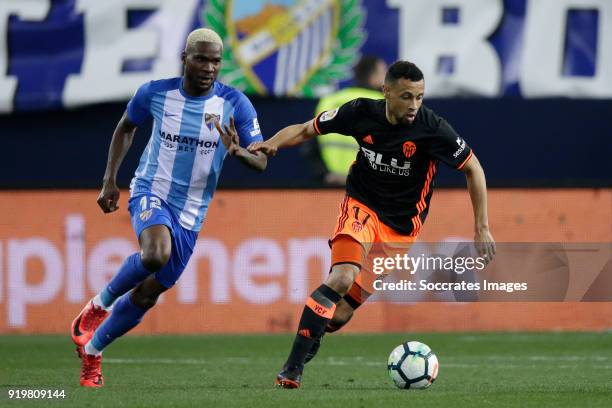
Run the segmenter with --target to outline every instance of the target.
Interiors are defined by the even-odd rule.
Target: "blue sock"
[[[117,338],[126,333],[140,323],[144,315],[148,310],[135,305],[130,298],[130,292],[122,296],[116,303],[111,314],[95,332],[90,342],[97,350],[101,351]]]
[[[140,252],[133,254],[126,259],[117,273],[110,282],[100,293],[100,299],[104,307],[110,307],[115,300],[135,287],[139,283],[145,279],[151,272],[145,268],[141,261]]]

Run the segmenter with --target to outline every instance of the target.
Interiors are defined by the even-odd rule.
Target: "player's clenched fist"
[[[120,192],[118,188],[115,184],[106,184],[106,182],[103,186],[101,191],[97,200],[98,205],[100,206],[104,213],[108,213],[116,211],[119,208],[117,204],[120,196]]]
[[[247,148],[249,152],[254,153],[260,151],[267,155],[268,156],[275,156],[277,152],[278,148],[279,147],[274,145],[268,141],[263,141],[265,142],[255,142],[250,144]]]

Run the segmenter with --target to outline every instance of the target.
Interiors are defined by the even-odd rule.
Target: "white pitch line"
[[[594,361],[598,362],[607,361],[611,358],[607,356],[556,356],[528,355],[520,356],[522,355],[512,356],[497,356],[493,355],[493,356],[482,357],[482,359],[490,360],[511,361],[529,360],[532,361]]]
[[[467,362],[457,358],[449,358],[441,362],[441,367],[454,368],[478,368],[483,366],[506,369],[537,369],[542,368],[542,364],[531,364],[527,362],[540,361],[549,362],[548,366],[563,369],[573,369],[580,366],[585,360],[593,362],[602,362],[610,359],[604,356],[595,356],[591,358],[586,357],[582,358],[574,356],[559,356],[555,357],[545,356],[527,356],[523,357],[505,356],[489,356],[482,358],[475,358],[479,362]],[[149,364],[172,365],[217,365],[225,363],[240,364],[252,364],[258,361],[266,361],[268,358],[234,357],[199,359],[179,358],[175,359],[169,358],[106,358],[103,362],[113,364]],[[366,359],[359,357],[329,357],[315,360],[315,364],[333,366],[364,366],[386,368],[385,360],[380,361],[371,359]],[[612,365],[608,364],[596,365],[589,368],[604,370],[612,370]],[[576,364],[567,364],[573,362]]]
[[[507,340],[510,339],[520,341],[520,340],[529,341],[533,340],[544,339],[543,335],[538,333],[531,334],[529,333],[504,333],[503,339]],[[472,342],[488,342],[492,340],[491,337],[484,335],[485,336],[471,335],[460,335],[456,337],[455,341]],[[610,336],[612,331],[608,330],[609,331],[594,333],[585,333],[585,335],[590,338],[593,337]],[[550,332],[552,333],[547,333],[547,335],[551,334],[556,337],[562,337],[567,333],[563,332]]]
[[[173,364],[196,365],[202,365],[210,362],[210,361],[194,359],[178,359],[156,358],[144,358],[140,359],[122,358],[105,358],[103,363],[120,364]]]

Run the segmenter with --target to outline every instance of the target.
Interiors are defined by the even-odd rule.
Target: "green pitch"
[[[612,403],[612,333],[523,334],[519,333],[473,334],[424,334],[348,335],[337,334],[326,336],[320,354],[306,368],[302,389],[296,390],[278,390],[272,388],[273,379],[287,354],[291,341],[289,335],[253,336],[128,336],[119,340],[106,351],[103,364],[106,386],[101,389],[84,389],[78,386],[79,361],[67,336],[0,336],[0,406],[148,407],[308,407],[453,407],[610,407]],[[403,391],[395,388],[386,374],[386,360],[389,352],[403,341],[413,339],[425,342],[437,353],[441,364],[438,379],[428,390]],[[8,389],[64,389],[67,397],[60,401],[8,400]]]

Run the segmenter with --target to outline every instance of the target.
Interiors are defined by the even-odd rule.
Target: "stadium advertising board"
[[[340,191],[222,191],[217,193],[187,269],[175,287],[162,297],[160,306],[151,311],[138,330],[169,333],[290,331],[308,295],[328,272],[330,263],[328,240],[342,196]],[[95,203],[97,191],[0,192],[0,294],[0,332],[64,332],[84,302],[101,289],[114,274],[124,258],[138,249],[125,206],[128,192],[123,193],[119,212],[104,216]],[[425,330],[481,330],[492,329],[535,330],[552,329],[593,330],[607,327],[604,310],[612,312],[611,303],[543,302],[563,300],[598,300],[581,298],[607,263],[600,255],[582,252],[568,255],[569,272],[592,278],[581,287],[566,287],[563,297],[530,296],[528,292],[503,293],[506,298],[483,296],[484,303],[434,303],[430,301],[473,300],[468,298],[448,299],[448,292],[431,290],[416,297],[414,292],[386,288],[380,296],[367,303],[347,328],[354,331]],[[588,244],[606,243],[609,275],[609,261],[612,190],[495,190],[490,193],[490,223],[499,244],[511,242],[572,244],[574,250]],[[419,242],[469,241],[472,228],[471,210],[466,190],[442,190],[435,193],[429,218]],[[536,275],[529,285],[548,280],[560,283],[563,275]],[[501,310],[517,312],[506,319],[498,319]],[[556,274],[557,263],[543,265]],[[411,321],[409,317],[426,314],[430,317]],[[528,279],[520,274],[511,276],[515,281]],[[486,279],[500,272],[498,267]]]

